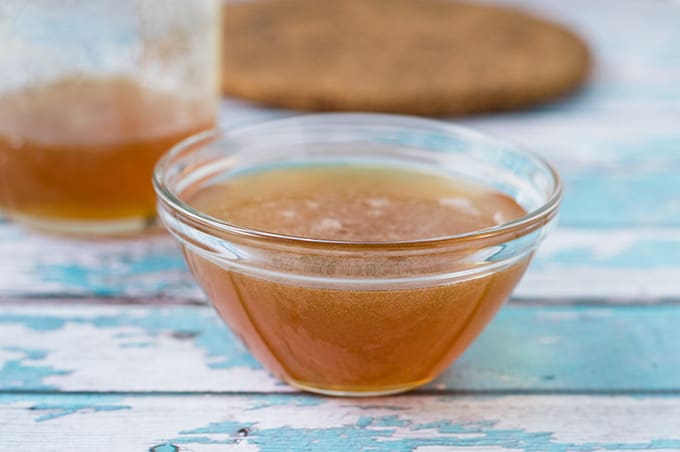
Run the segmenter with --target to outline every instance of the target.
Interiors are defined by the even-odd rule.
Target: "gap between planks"
[[[425,387],[412,390],[405,393],[388,396],[386,398],[399,398],[433,396],[460,397],[479,397],[532,396],[561,397],[566,396],[621,397],[643,397],[647,398],[660,397],[680,398],[680,389],[642,389],[638,388],[610,390],[600,389],[547,389],[543,388],[529,389],[436,389]],[[227,397],[305,397],[321,400],[343,400],[347,401],[378,400],[386,397],[346,397],[326,396],[302,391],[283,385],[284,390],[278,391],[162,391],[127,391],[105,390],[100,391],[54,390],[0,390],[0,397],[5,396],[27,397],[38,396],[77,396],[87,397],[108,396],[133,397],[199,397],[204,396]]]

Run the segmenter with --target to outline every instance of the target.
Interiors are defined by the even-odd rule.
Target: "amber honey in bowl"
[[[431,381],[470,345],[509,296],[556,217],[562,189],[556,172],[541,159],[514,147],[457,126],[415,118],[367,114],[329,114],[282,120],[230,131],[204,133],[182,142],[160,161],[154,173],[159,215],[168,230],[178,239],[193,275],[225,322],[268,370],[295,387],[323,394],[362,396],[401,392]]]
[[[187,250],[191,269],[220,314],[260,360],[285,380],[303,388],[332,393],[363,393],[388,392],[418,386],[432,379],[456,357],[481,330],[506,298],[524,271],[526,258],[493,273],[434,287],[394,289],[366,286],[359,289],[320,288],[249,275],[222,267]],[[271,170],[249,174],[202,188],[186,200],[189,205],[216,218],[252,229],[314,239],[365,242],[420,240],[486,229],[521,217],[526,213],[513,199],[499,192],[459,179],[405,169],[344,165]],[[390,263],[384,263],[386,268],[374,268],[370,277],[377,278],[389,271]],[[333,270],[329,267],[326,276],[333,276]],[[332,267],[333,258],[324,262]],[[400,262],[407,275],[407,264]]]

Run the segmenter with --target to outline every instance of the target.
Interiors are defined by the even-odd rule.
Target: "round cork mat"
[[[440,0],[259,0],[225,5],[223,92],[227,94],[275,106],[309,110],[334,111],[372,111],[427,115],[451,115],[525,107],[561,96],[575,89],[585,81],[589,67],[589,52],[583,41],[565,27],[510,8]]]

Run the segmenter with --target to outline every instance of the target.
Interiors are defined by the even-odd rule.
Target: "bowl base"
[[[403,385],[372,388],[353,388],[331,387],[320,387],[287,379],[286,383],[294,387],[307,392],[328,396],[339,397],[372,397],[392,395],[406,392],[421,386],[432,380],[429,379]]]

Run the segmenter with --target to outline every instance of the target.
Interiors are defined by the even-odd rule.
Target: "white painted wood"
[[[0,224],[0,295],[85,295],[154,296],[166,294],[190,298],[201,298],[200,293],[187,271],[175,242],[167,233],[159,229],[156,233],[117,239],[81,240],[73,238],[55,237],[29,232],[16,224]]]
[[[297,397],[182,396],[178,397],[55,397],[43,400],[19,396],[12,400],[0,401],[1,445],[14,452],[44,451],[145,450],[163,444],[175,444],[183,451],[205,452],[226,451],[317,450],[321,451],[378,450],[437,452],[444,450],[492,451],[513,449],[536,450],[626,450],[634,448],[659,451],[676,450],[680,447],[680,398],[591,397],[587,396],[514,396],[481,398],[424,396],[357,400]]]
[[[639,302],[653,302],[662,299],[675,299],[680,297],[680,228],[647,228],[587,229],[559,228],[541,245],[533,263],[514,292],[514,297],[539,300],[596,299],[613,303]]]
[[[537,271],[529,271],[513,294],[516,299],[536,301],[548,305],[555,302],[586,300],[590,302],[604,302],[614,304],[658,303],[668,300],[677,300],[680,295],[680,268],[664,269],[583,269],[557,269]]]
[[[20,362],[23,370],[14,373],[14,380],[5,379],[3,388],[54,389],[61,391],[254,391],[292,391],[257,365],[240,344],[234,340],[209,308],[190,308],[185,318],[191,317],[191,322],[184,322],[182,318],[169,319],[164,323],[162,314],[155,320],[148,309],[139,307],[89,306],[37,306],[33,309],[16,306],[0,308],[1,317],[24,320],[0,322],[0,376],[9,362]],[[210,350],[245,355],[244,362],[231,360],[232,364],[226,367],[210,367],[215,363]],[[177,337],[175,333],[189,330],[197,334],[209,334],[210,328],[218,333],[217,337],[203,348],[190,338]],[[33,360],[29,355],[32,350],[43,351],[43,355]],[[28,388],[21,381],[34,381]]]

